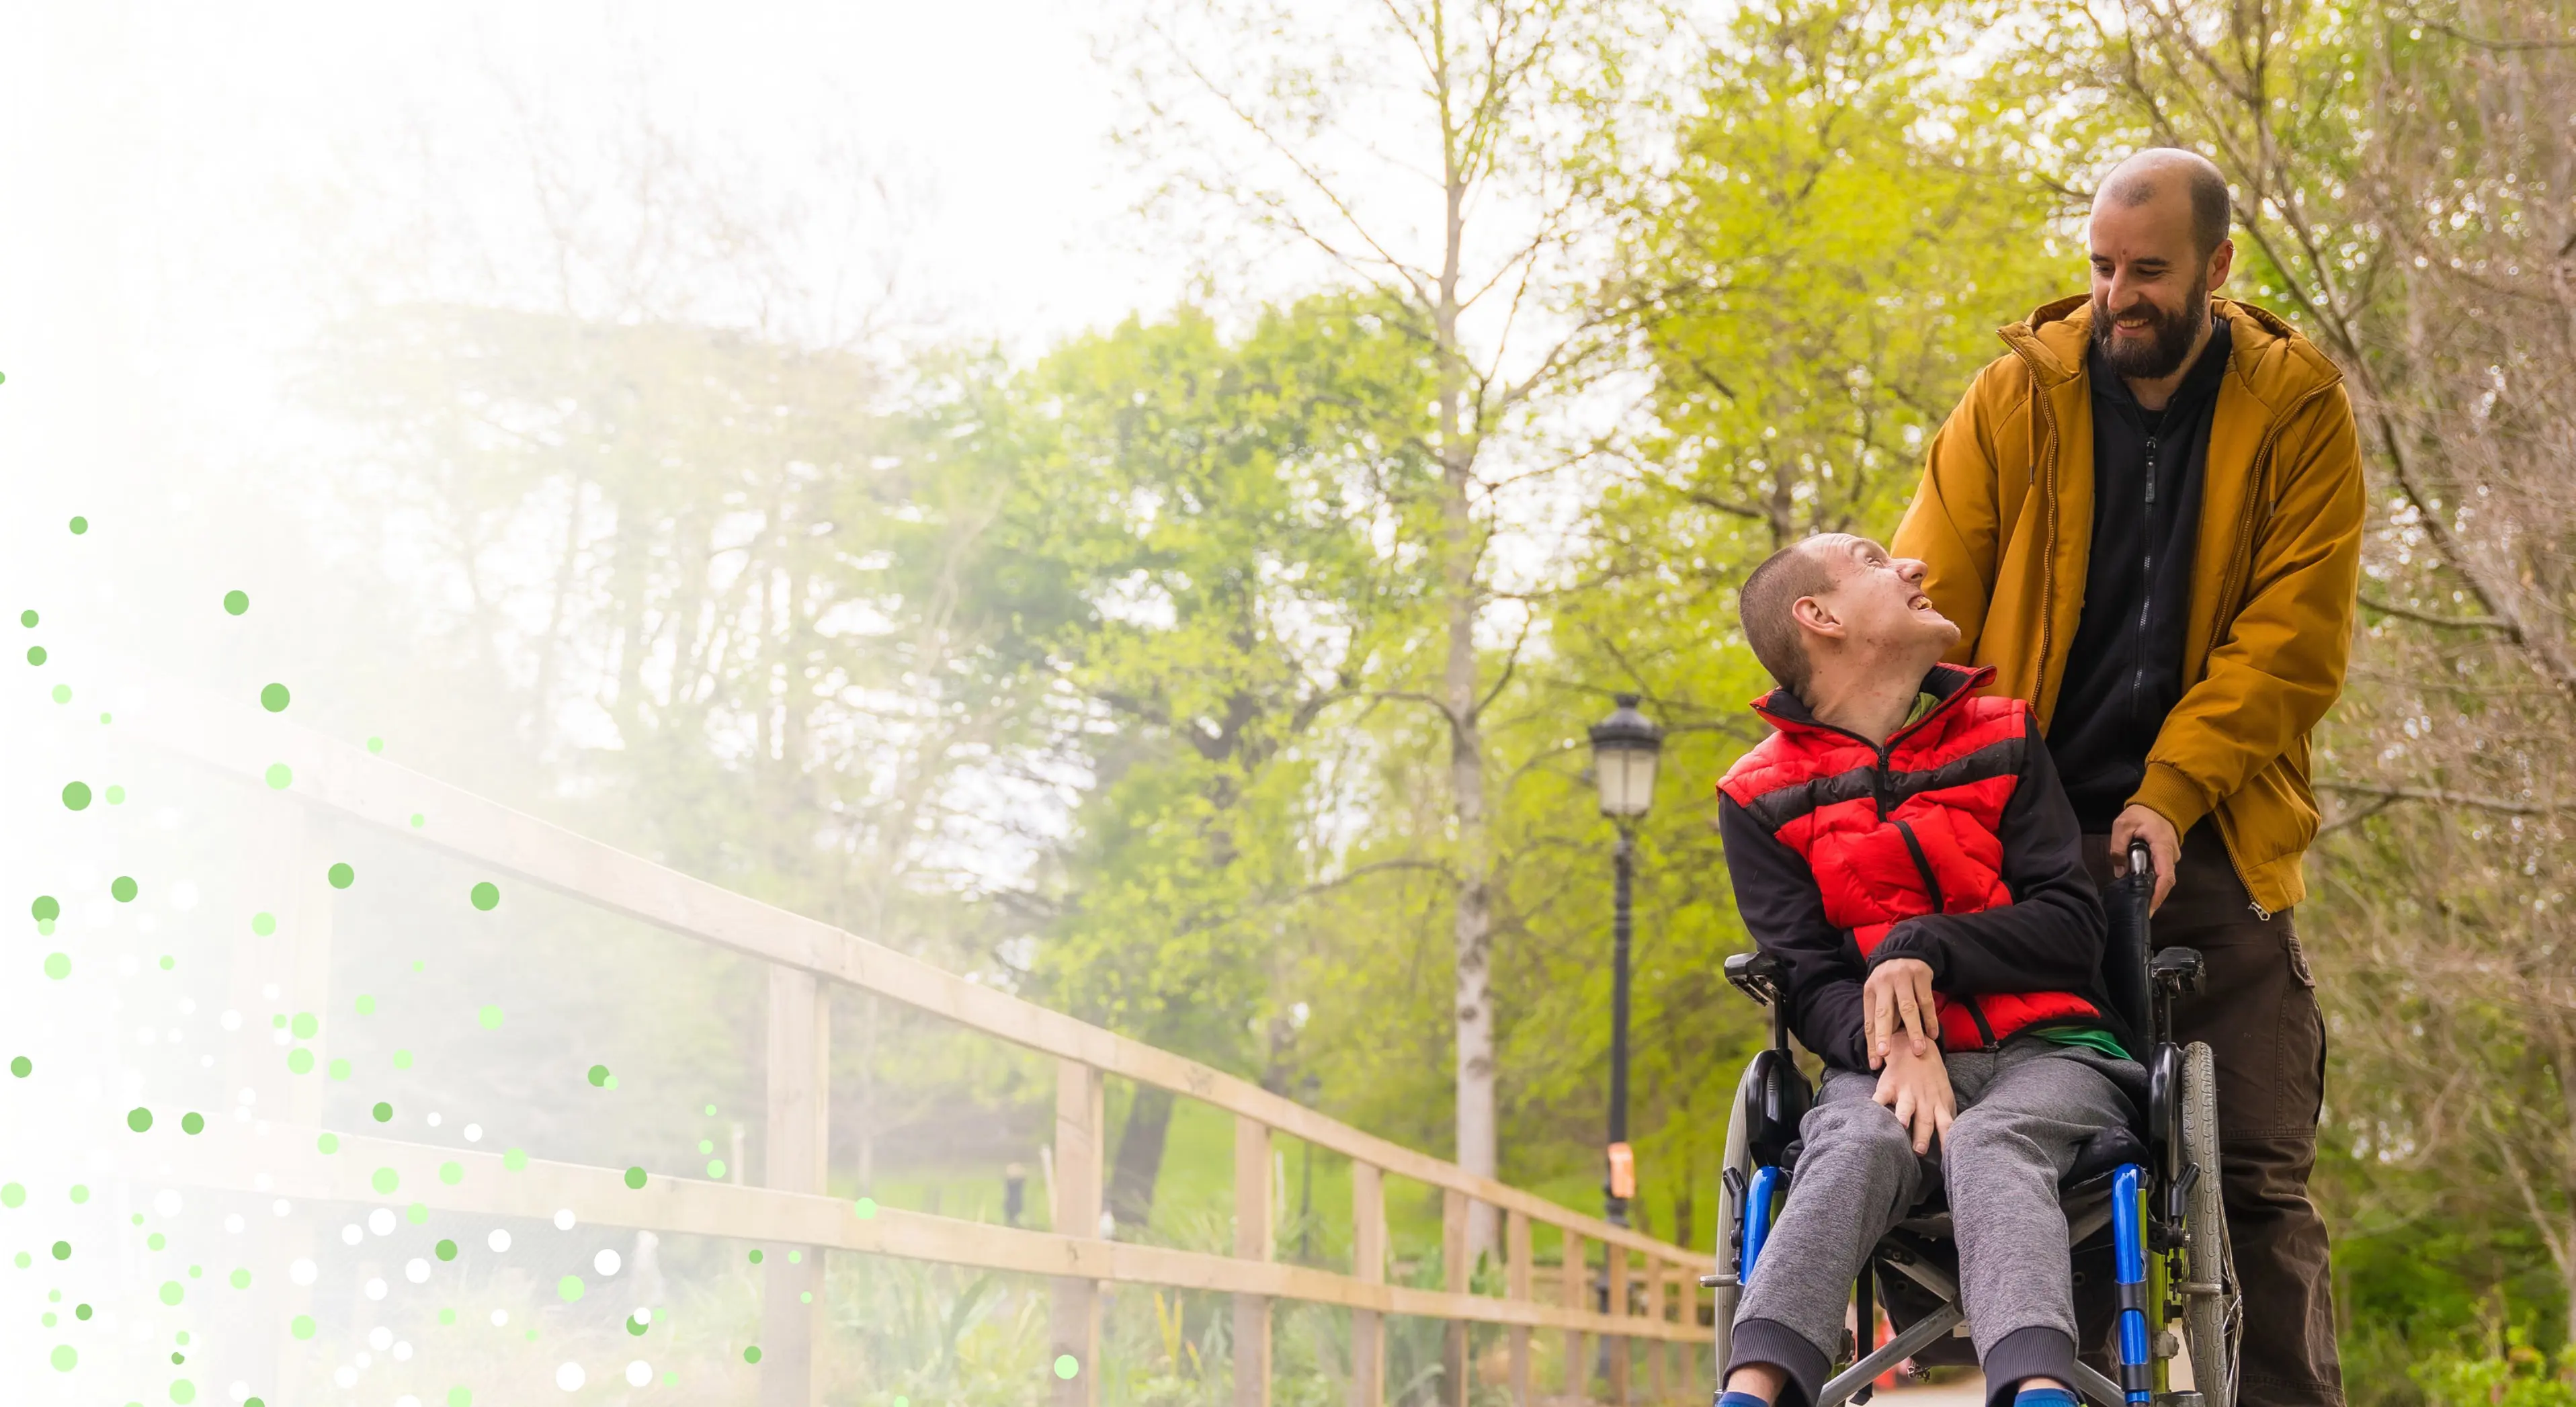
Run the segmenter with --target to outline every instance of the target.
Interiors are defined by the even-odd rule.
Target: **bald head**
[[[2231,220],[2230,198],[2225,178],[2214,164],[2196,153],[2174,148],[2157,148],[2138,152],[2116,166],[2098,190],[2092,209],[2098,218],[2108,207],[2131,209],[2167,202],[2187,206],[2196,256],[2204,262],[2229,235]]]

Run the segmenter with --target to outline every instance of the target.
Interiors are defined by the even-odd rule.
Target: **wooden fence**
[[[379,1200],[369,1175],[393,1168],[404,1197],[441,1210],[541,1218],[567,1207],[588,1223],[755,1240],[776,1248],[765,1260],[761,1371],[763,1407],[806,1407],[820,1399],[816,1355],[827,1351],[822,1250],[844,1250],[1050,1277],[1052,1354],[1073,1356],[1079,1371],[1056,1386],[1057,1407],[1095,1407],[1103,1291],[1113,1283],[1159,1286],[1232,1295],[1235,1407],[1268,1407],[1273,1299],[1345,1307],[1351,1316],[1352,1407],[1383,1407],[1388,1314],[1447,1320],[1445,1402],[1464,1407],[1472,1373],[1466,1353],[1469,1324],[1506,1326],[1511,1400],[1526,1407],[1542,1397],[1531,1371],[1531,1332],[1560,1332],[1570,1381],[1554,1397],[1588,1396],[1587,1341],[1610,1340],[1608,1393],[1625,1404],[1638,1348],[1645,1347],[1643,1395],[1672,1402],[1707,1390],[1697,1279],[1711,1260],[1337,1122],[1241,1079],[944,971],[866,939],[673,871],[317,734],[160,681],[134,729],[155,745],[258,787],[271,763],[288,764],[303,842],[284,846],[297,874],[322,868],[316,813],[355,819],[412,842],[768,964],[765,1187],[657,1175],[635,1191],[621,1169],[534,1161],[504,1177],[501,1156],[338,1131],[340,1154],[323,1156],[312,1138],[260,1139],[228,1120],[209,1127],[207,1153],[226,1184],[315,1199]],[[884,1207],[862,1217],[854,1202],[826,1195],[830,983],[867,990],[1052,1058],[1057,1066],[1053,1231],[1019,1229]],[[1235,1242],[1231,1257],[1102,1238],[1105,1077],[1160,1087],[1234,1116]],[[1347,1275],[1275,1259],[1270,1146],[1280,1132],[1352,1160],[1354,1272]],[[1444,1287],[1391,1285],[1384,1180],[1391,1175],[1441,1192]],[[282,928],[267,961],[327,988],[328,927],[308,918]],[[1501,1213],[1503,1294],[1472,1293],[1467,1241],[1471,1205]],[[319,1125],[319,1091],[311,1080],[281,1094],[289,1121]],[[1533,1257],[1533,1228],[1555,1227],[1562,1247],[1556,1274],[1542,1274]]]

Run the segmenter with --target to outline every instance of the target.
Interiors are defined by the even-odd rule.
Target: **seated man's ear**
[[[1802,629],[1828,638],[1839,639],[1845,635],[1847,629],[1825,602],[1814,596],[1799,597],[1791,606],[1792,618]]]

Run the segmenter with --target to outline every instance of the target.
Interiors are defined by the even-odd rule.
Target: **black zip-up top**
[[[2144,778],[2147,753],[2185,687],[2181,672],[2210,426],[2231,351],[2227,321],[2213,316],[2212,335],[2164,410],[2145,411],[2095,347],[2087,350],[2092,418],[2094,509],[2081,612],[2046,739],[2079,824],[2087,834],[2105,834]]]

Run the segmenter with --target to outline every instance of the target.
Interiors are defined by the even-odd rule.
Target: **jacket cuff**
[[[1873,972],[1885,962],[1899,958],[1910,958],[1923,962],[1932,969],[1932,979],[1937,990],[1946,976],[1946,948],[1926,925],[1908,919],[1892,927],[1867,957],[1867,967]]]
[[[2213,807],[2197,785],[2170,764],[2151,761],[2146,764],[2144,777],[2138,789],[2130,799],[2129,804],[2143,805],[2156,812],[2173,825],[2177,836],[2187,834]]]

